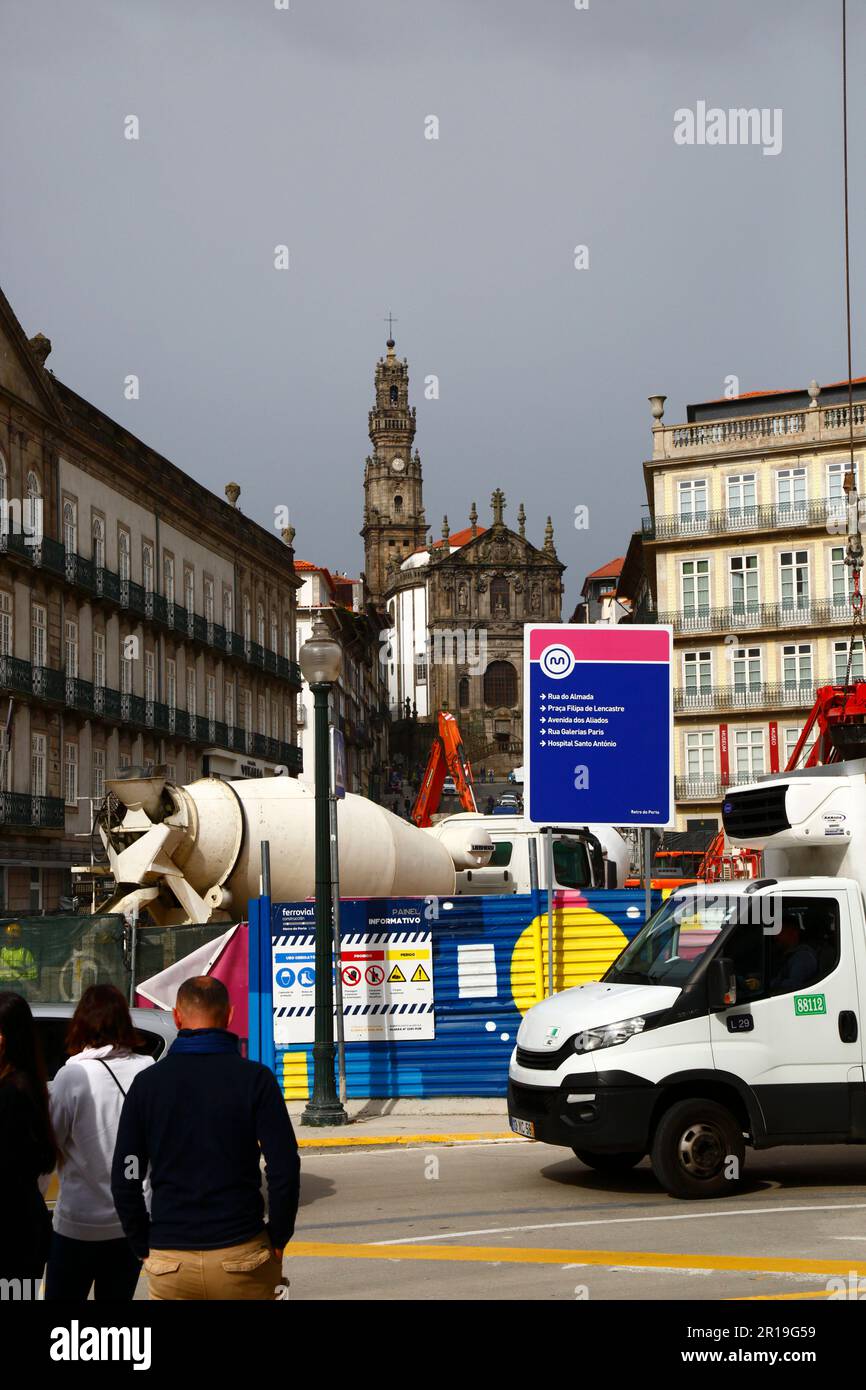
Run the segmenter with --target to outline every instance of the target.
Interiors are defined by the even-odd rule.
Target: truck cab
[[[722,813],[731,840],[764,850],[764,877],[755,880],[681,887],[669,897],[598,982],[565,991],[529,1009],[520,1027],[509,1071],[509,1111],[512,1129],[529,1137],[569,1147],[588,1165],[605,1172],[624,1171],[648,1154],[661,1185],[678,1198],[715,1197],[734,1191],[742,1175],[746,1146],[866,1142],[863,1024],[858,998],[866,993],[866,917],[864,913],[866,761],[773,776],[728,795]]]
[[[493,855],[484,866],[457,870],[456,895],[526,893],[532,889],[531,848],[534,844],[538,876],[537,887],[547,889],[545,831],[530,823],[519,813],[489,815],[467,812],[445,817],[433,828],[443,834],[443,827],[472,827],[484,832],[493,844]],[[588,827],[581,829],[552,827],[553,890],[579,890],[623,887],[628,867],[628,849],[622,837],[610,827]]]

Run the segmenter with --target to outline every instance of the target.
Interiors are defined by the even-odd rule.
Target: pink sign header
[[[552,625],[550,627],[533,629],[529,635],[529,660],[537,661],[545,649],[551,646],[561,646],[570,651],[577,662],[668,662],[671,658],[671,633],[664,627],[599,626]]]

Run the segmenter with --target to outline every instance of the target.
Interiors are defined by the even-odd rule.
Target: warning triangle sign
[[[391,972],[388,977],[388,982],[405,982],[406,978],[399,966],[395,964]]]
[[[411,982],[417,983],[429,982],[429,976],[426,972],[421,964],[419,963],[411,978]]]

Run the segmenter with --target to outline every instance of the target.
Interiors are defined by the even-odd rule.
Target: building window
[[[756,609],[759,604],[759,579],[758,558],[757,554],[734,556],[729,557],[731,596],[732,607],[739,611]]]
[[[517,676],[514,666],[506,661],[496,661],[489,664],[484,674],[483,687],[483,696],[485,705],[513,708],[517,703]]]
[[[246,689],[241,689],[241,712],[243,729],[249,734],[252,730],[252,695],[250,690]]]
[[[173,711],[176,707],[177,690],[176,671],[176,660],[169,657],[166,661],[166,702],[169,709]]]
[[[826,477],[827,481],[826,492],[828,502],[827,519],[845,523],[847,514],[847,506],[844,488],[844,481],[849,469],[849,461],[837,461],[827,464]],[[859,476],[859,469],[855,460],[854,473],[855,487]]]
[[[120,637],[120,658],[121,692],[125,694],[131,694],[133,690],[133,665],[132,644],[127,642],[125,636]]]
[[[66,742],[64,748],[64,796],[65,804],[69,807],[77,807],[78,791],[78,743]]]
[[[67,554],[77,554],[77,505],[74,500],[66,499],[63,505],[63,542]]]
[[[79,630],[77,620],[65,620],[64,660],[66,677],[77,678],[79,673]]]
[[[235,722],[235,714],[234,685],[232,681],[226,681],[224,687],[224,718],[227,725],[234,726]]]
[[[153,546],[148,542],[144,542],[142,549],[142,580],[144,589],[147,594],[153,593],[154,579],[154,553]]]
[[[92,523],[91,539],[92,543],[92,561],[96,569],[105,569],[105,527],[103,519],[98,516],[93,516]]]
[[[707,612],[709,608],[709,559],[691,560],[681,562],[682,606],[685,615]]]
[[[812,646],[808,643],[784,645],[782,650],[783,660],[783,682],[787,689],[811,688],[813,681],[812,654]]]
[[[790,764],[802,731],[801,725],[793,727],[786,727],[783,732],[784,745],[785,769]],[[809,736],[798,761],[799,766],[804,765],[817,740],[819,731],[816,727]]]
[[[715,771],[715,739],[712,731],[699,731],[686,734],[686,771],[688,779],[698,781],[713,778]]]
[[[105,686],[105,633],[94,629],[93,636],[93,685],[98,688]]]
[[[172,762],[166,762],[166,770],[167,780],[173,783],[176,782],[176,765]]]
[[[396,516],[401,516],[403,508],[403,499],[402,495],[396,494],[393,499],[394,512]]]
[[[214,622],[214,587],[212,579],[205,577],[203,581],[205,617],[206,621],[211,624]]]
[[[291,744],[293,739],[291,712],[291,705],[289,701],[284,701],[283,736],[285,744]]]
[[[727,500],[729,519],[738,521],[753,520],[756,510],[756,474],[730,475],[727,479]]]
[[[225,628],[228,633],[234,632],[234,618],[233,595],[231,590],[225,589],[223,593],[223,623]]]
[[[750,729],[735,729],[734,734],[734,745],[735,767],[737,778],[743,781],[753,781],[765,773],[764,758],[764,730],[758,727]]]
[[[41,494],[41,490],[40,481],[36,472],[32,470],[27,472],[26,487],[26,493],[27,501],[31,503],[40,498]]]
[[[414,670],[415,668],[415,680],[418,685],[427,684],[428,674],[428,664],[426,652],[420,652],[415,654]]]
[[[270,736],[273,740],[279,740],[279,704],[275,697],[271,699],[271,713]]]
[[[194,571],[187,567],[184,572],[184,587],[185,607],[188,619],[193,619],[195,608],[195,590]]]
[[[9,531],[8,494],[7,479],[7,468],[5,458],[0,452],[0,535],[6,535]]]
[[[42,604],[34,603],[31,606],[31,664],[35,667],[44,667],[46,663],[46,630],[47,616],[46,609]]]
[[[263,735],[267,735],[267,720],[266,701],[264,695],[258,695],[258,732]]]
[[[193,719],[196,715],[196,674],[194,669],[187,669],[186,674],[186,706],[188,714]]]
[[[287,658],[292,658],[291,630],[289,621],[284,621],[283,628],[283,656]]]
[[[271,649],[274,654],[278,653],[279,627],[276,610],[271,610],[270,635],[270,639]]]
[[[130,581],[130,562],[131,548],[129,531],[119,527],[118,532],[118,569],[120,581]]]
[[[490,610],[493,617],[509,615],[510,610],[510,585],[506,579],[498,576],[491,581],[490,588]]]
[[[830,550],[831,580],[831,593],[834,606],[850,609],[852,591],[852,573],[851,568],[845,564],[845,546],[832,546]]]
[[[806,467],[779,470],[776,475],[776,490],[778,510],[788,518],[793,519],[805,516],[806,490]]]
[[[683,656],[685,689],[687,694],[695,694],[710,690],[712,685],[712,656],[710,650],[686,651]]]
[[[0,590],[0,656],[10,655],[12,651],[12,635],[13,605],[12,594],[5,590]]]
[[[808,553],[804,549],[795,551],[782,552],[780,556],[780,589],[782,605],[789,608],[801,609],[808,607],[810,592]]]
[[[216,684],[214,675],[208,674],[206,677],[206,716],[209,721],[215,720],[216,716]]]
[[[465,676],[460,678],[458,685],[458,707],[461,709],[468,709],[470,701],[470,682],[468,677]]]
[[[760,690],[762,680],[762,672],[761,651],[759,647],[742,647],[734,649],[732,658],[733,678],[734,689],[739,692]]]
[[[144,657],[145,691],[145,699],[149,702],[155,701],[155,653],[151,650],[147,650]]]
[[[197,777],[197,765],[195,760],[187,760],[187,783],[191,783],[195,781]]]
[[[92,754],[92,795],[95,799],[102,800],[105,794],[105,774],[106,766],[104,749],[94,748]]]
[[[168,605],[174,605],[175,599],[175,570],[173,557],[166,555],[164,558],[164,581],[165,597]]]
[[[264,608],[261,602],[258,602],[256,611],[257,625],[257,641],[260,646],[264,647],[265,643],[265,615]]]
[[[29,909],[30,913],[37,913],[41,912],[43,903],[42,886],[42,869],[34,866],[30,870],[30,880]]]
[[[31,775],[30,779],[32,794],[36,796],[44,797],[46,793],[46,745],[47,741],[45,733],[32,733],[31,738]]]
[[[243,638],[245,642],[251,642],[251,607],[249,595],[244,594],[242,604]]]
[[[129,754],[121,752],[119,755],[118,764],[118,770],[121,772],[127,771],[130,767],[131,763],[131,759]]]
[[[848,672],[849,650],[851,648],[850,679],[862,681],[864,677],[864,646],[863,639],[857,638],[852,647],[848,641],[837,641],[833,643],[834,663],[834,679],[837,684],[844,683]]]
[[[706,479],[678,482],[678,514],[681,520],[705,519],[707,514],[708,486]]]

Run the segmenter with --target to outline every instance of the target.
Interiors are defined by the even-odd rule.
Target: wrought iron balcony
[[[704,778],[700,777],[693,778],[688,776],[675,779],[675,800],[680,801],[692,800],[707,801],[720,801],[730,788],[750,784],[758,779],[761,774],[732,774],[726,777],[719,775]]]
[[[91,682],[66,675],[65,690],[66,706],[85,712],[92,712],[94,708],[94,688]]]
[[[94,711],[108,719],[119,720],[121,716],[121,696],[119,691],[105,686],[94,686]]]
[[[769,628],[788,629],[850,623],[853,616],[849,600],[801,600],[788,602],[712,608],[708,606],[661,612],[657,615],[659,623],[672,625],[676,633],[703,633],[714,632],[737,633]]]
[[[0,687],[4,692],[9,691],[28,695],[32,693],[32,668],[30,662],[10,655],[0,656]]]
[[[828,679],[808,682],[756,683],[745,685],[704,686],[699,688],[677,688],[674,693],[674,708],[676,713],[697,713],[708,710],[742,710],[762,708],[776,709],[795,708],[809,708],[814,702],[816,690],[821,685],[833,683]]]
[[[73,552],[65,552],[65,574],[68,583],[84,589],[90,593],[94,593],[96,586],[96,571],[92,562]]]
[[[121,600],[121,584],[119,576],[115,573],[103,567],[96,567],[95,572],[95,591],[98,596],[113,601],[119,605]]]
[[[32,795],[24,793],[0,792],[0,825],[20,828],[34,828],[63,829],[65,822],[65,810],[63,801],[59,798]]]
[[[669,514],[641,518],[644,540],[676,540],[717,535],[774,530],[833,525],[834,533],[842,534],[846,533],[846,513],[844,499],[817,499],[787,504],[763,504],[746,507],[704,511],[686,515]]]
[[[32,563],[34,550],[33,537],[26,536],[21,529],[8,529],[0,526],[0,554],[6,554],[15,556],[20,559]]]
[[[127,692],[121,692],[121,720],[143,727],[146,723],[146,703],[144,698]]]
[[[52,702],[64,703],[66,698],[65,677],[63,671],[45,666],[33,666],[32,671],[32,692],[34,696]]]
[[[35,566],[46,569],[56,574],[65,575],[65,553],[63,544],[49,537],[43,537],[33,551],[33,562]]]

